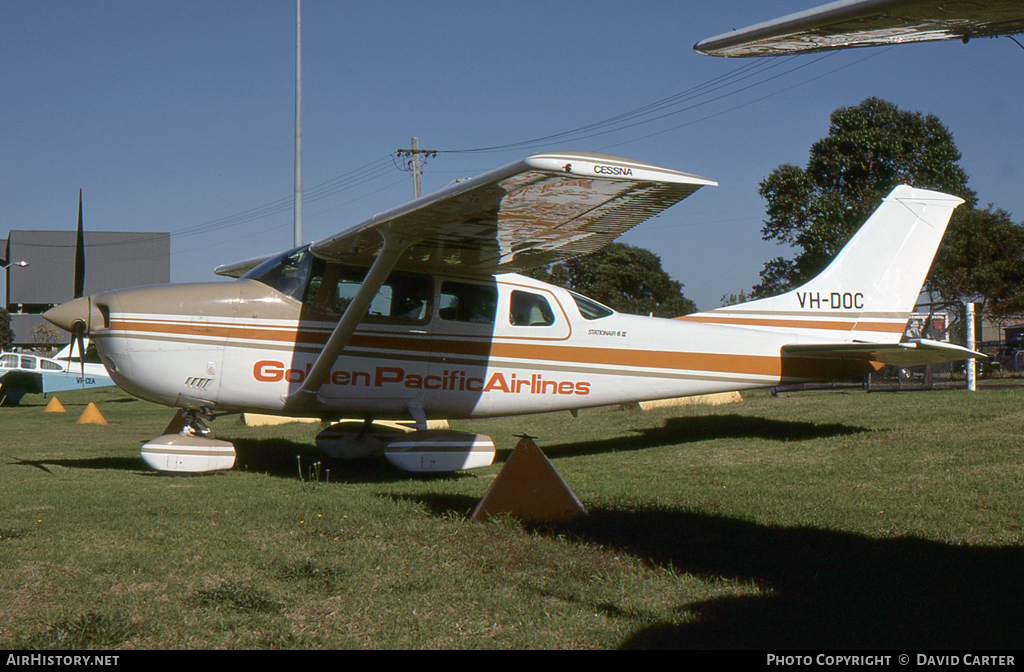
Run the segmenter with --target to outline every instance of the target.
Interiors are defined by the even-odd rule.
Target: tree
[[[738,305],[746,302],[750,300],[750,297],[745,294],[744,290],[740,290],[739,294],[730,293],[722,296],[720,300],[720,304],[722,307]]]
[[[662,269],[660,257],[646,249],[621,243],[613,243],[598,252],[530,271],[527,275],[580,293],[623,313],[675,317],[697,311],[697,306],[682,294],[682,283],[673,279]]]
[[[973,208],[965,210],[953,219],[940,246],[927,287],[946,300],[975,300],[983,304],[983,310],[996,319],[1024,313],[1024,223],[1014,224],[1008,212],[990,206],[983,210]]]
[[[10,319],[9,314],[4,308],[0,308],[0,351],[8,351],[12,349],[14,338],[14,334],[10,326]]]
[[[963,197],[967,204],[957,210],[972,210],[977,197],[967,186],[967,174],[958,164],[961,157],[951,134],[935,116],[899,110],[894,104],[871,97],[856,106],[838,109],[831,114],[828,136],[812,145],[806,169],[790,165],[778,166],[760,185],[759,193],[766,199],[768,219],[762,231],[763,238],[794,246],[798,251],[794,259],[779,257],[766,263],[761,273],[761,282],[752,289],[754,298],[774,295],[793,288],[812,278],[828,264],[891,190],[902,182]]]
[[[45,356],[50,356],[56,349],[53,344],[59,343],[62,337],[62,331],[52,325],[47,323],[39,323],[28,329],[26,335],[28,341],[37,345],[32,350]]]

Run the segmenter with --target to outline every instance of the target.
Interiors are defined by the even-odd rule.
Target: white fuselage
[[[433,294],[422,317],[414,321],[367,318],[356,330],[312,404],[294,405],[295,396],[337,321],[337,316],[305,309],[304,305],[252,280],[198,285],[129,289],[97,296],[109,324],[90,331],[115,382],[137,396],[172,406],[315,416],[329,418],[352,416],[454,418],[513,415],[772,386],[784,381],[856,375],[869,369],[809,361],[791,362],[781,355],[781,345],[828,340],[794,333],[613,313],[587,320],[571,292],[535,280],[511,274],[474,282],[497,293],[493,324],[444,317],[443,278],[433,277]],[[544,298],[549,312],[531,324],[515,317],[515,304],[527,296]]]

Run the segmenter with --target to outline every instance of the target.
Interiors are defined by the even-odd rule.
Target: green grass
[[[46,399],[31,394],[19,408],[0,408],[0,648],[588,648],[649,647],[738,648],[1017,648],[1024,639],[1024,497],[1024,386],[995,389],[914,393],[814,392],[774,398],[757,392],[738,404],[645,412],[611,409],[456,423],[452,426],[491,435],[501,450],[496,465],[478,472],[430,476],[400,473],[382,461],[347,463],[325,459],[312,445],[317,426],[245,427],[232,415],[212,423],[217,436],[236,443],[239,466],[229,472],[187,478],[147,472],[138,454],[141,443],[160,434],[173,412],[110,390],[61,394],[66,414],[43,414]],[[524,431],[536,439],[590,514],[570,524],[532,525],[505,518],[473,523],[467,518]],[[109,426],[75,424],[87,401],[96,401]]]

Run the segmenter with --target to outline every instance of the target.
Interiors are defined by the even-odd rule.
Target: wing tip
[[[661,182],[702,186],[718,186],[718,182],[704,177],[635,160],[617,156],[586,152],[555,151],[531,154],[523,162],[533,169],[555,172],[561,172],[582,177],[602,179],[617,179]]]

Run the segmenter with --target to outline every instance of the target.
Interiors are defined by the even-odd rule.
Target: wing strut
[[[352,335],[369,308],[373,299],[404,252],[416,240],[401,237],[386,230],[379,230],[383,240],[383,245],[352,301],[348,306],[311,369],[297,395],[287,405],[303,406],[313,401],[320,388],[329,375],[334,364],[348,343]]]

